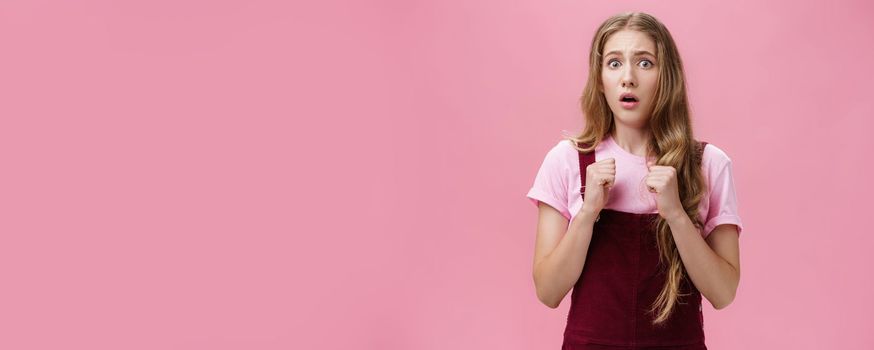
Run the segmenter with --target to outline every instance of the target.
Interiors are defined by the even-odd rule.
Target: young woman
[[[742,229],[732,177],[731,160],[723,150],[693,138],[683,67],[676,45],[666,27],[651,15],[639,12],[616,15],[606,20],[596,32],[591,46],[589,76],[581,101],[586,123],[581,135],[561,140],[548,152],[527,196],[539,209],[533,273],[538,299],[553,309],[573,289],[562,349],[647,349],[705,349],[701,303],[702,295],[718,310],[733,302],[740,277],[738,237]]]

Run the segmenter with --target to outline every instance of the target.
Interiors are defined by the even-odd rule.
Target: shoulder
[[[573,144],[571,140],[566,139],[562,139],[555,144],[549,151],[546,158],[550,158],[553,162],[567,165],[572,164],[574,159],[578,156],[578,151]]]
[[[560,152],[565,155],[572,154],[576,154],[577,150],[574,145],[572,140],[566,139],[561,139],[553,146],[553,150]]]
[[[702,159],[702,166],[706,169],[711,169],[718,170],[723,168],[731,164],[731,159],[725,151],[712,143],[708,143],[705,147],[703,152]]]

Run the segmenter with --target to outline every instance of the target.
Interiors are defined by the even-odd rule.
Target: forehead
[[[656,54],[656,46],[653,40],[645,33],[638,31],[625,29],[612,34],[605,43],[603,51],[606,56],[612,52],[617,51],[623,55],[627,56],[631,56],[640,51],[647,51],[653,54]]]

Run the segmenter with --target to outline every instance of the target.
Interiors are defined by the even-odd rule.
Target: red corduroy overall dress
[[[572,291],[572,298],[562,345],[563,350],[616,349],[663,349],[706,350],[703,329],[703,318],[700,293],[687,277],[680,283],[680,296],[671,316],[663,325],[655,326],[651,323],[655,316],[647,312],[664,286],[666,275],[664,269],[660,264],[654,223],[659,214],[641,214],[605,209],[600,212],[600,218],[595,223],[583,270]],[[584,195],[586,172],[586,167],[595,162],[594,151],[587,154],[579,153],[582,185],[580,193]],[[700,160],[707,142],[700,142],[698,156]]]

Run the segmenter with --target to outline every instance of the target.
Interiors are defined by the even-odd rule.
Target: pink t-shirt
[[[555,208],[571,222],[582,207],[583,198],[580,194],[581,180],[578,151],[574,148],[572,141],[563,139],[548,152],[536,176],[532,187],[526,195],[536,206],[541,201]],[[649,192],[645,185],[645,178],[648,172],[645,157],[635,155],[622,148],[609,136],[595,148],[595,160],[599,161],[611,157],[615,159],[616,169],[616,179],[605,208],[632,213],[657,213],[656,194]],[[699,205],[700,218],[705,224],[701,233],[705,238],[718,224],[736,224],[739,234],[742,230],[742,223],[737,210],[737,199],[732,176],[731,160],[724,151],[713,145],[708,143],[704,150],[702,164],[709,191]]]

